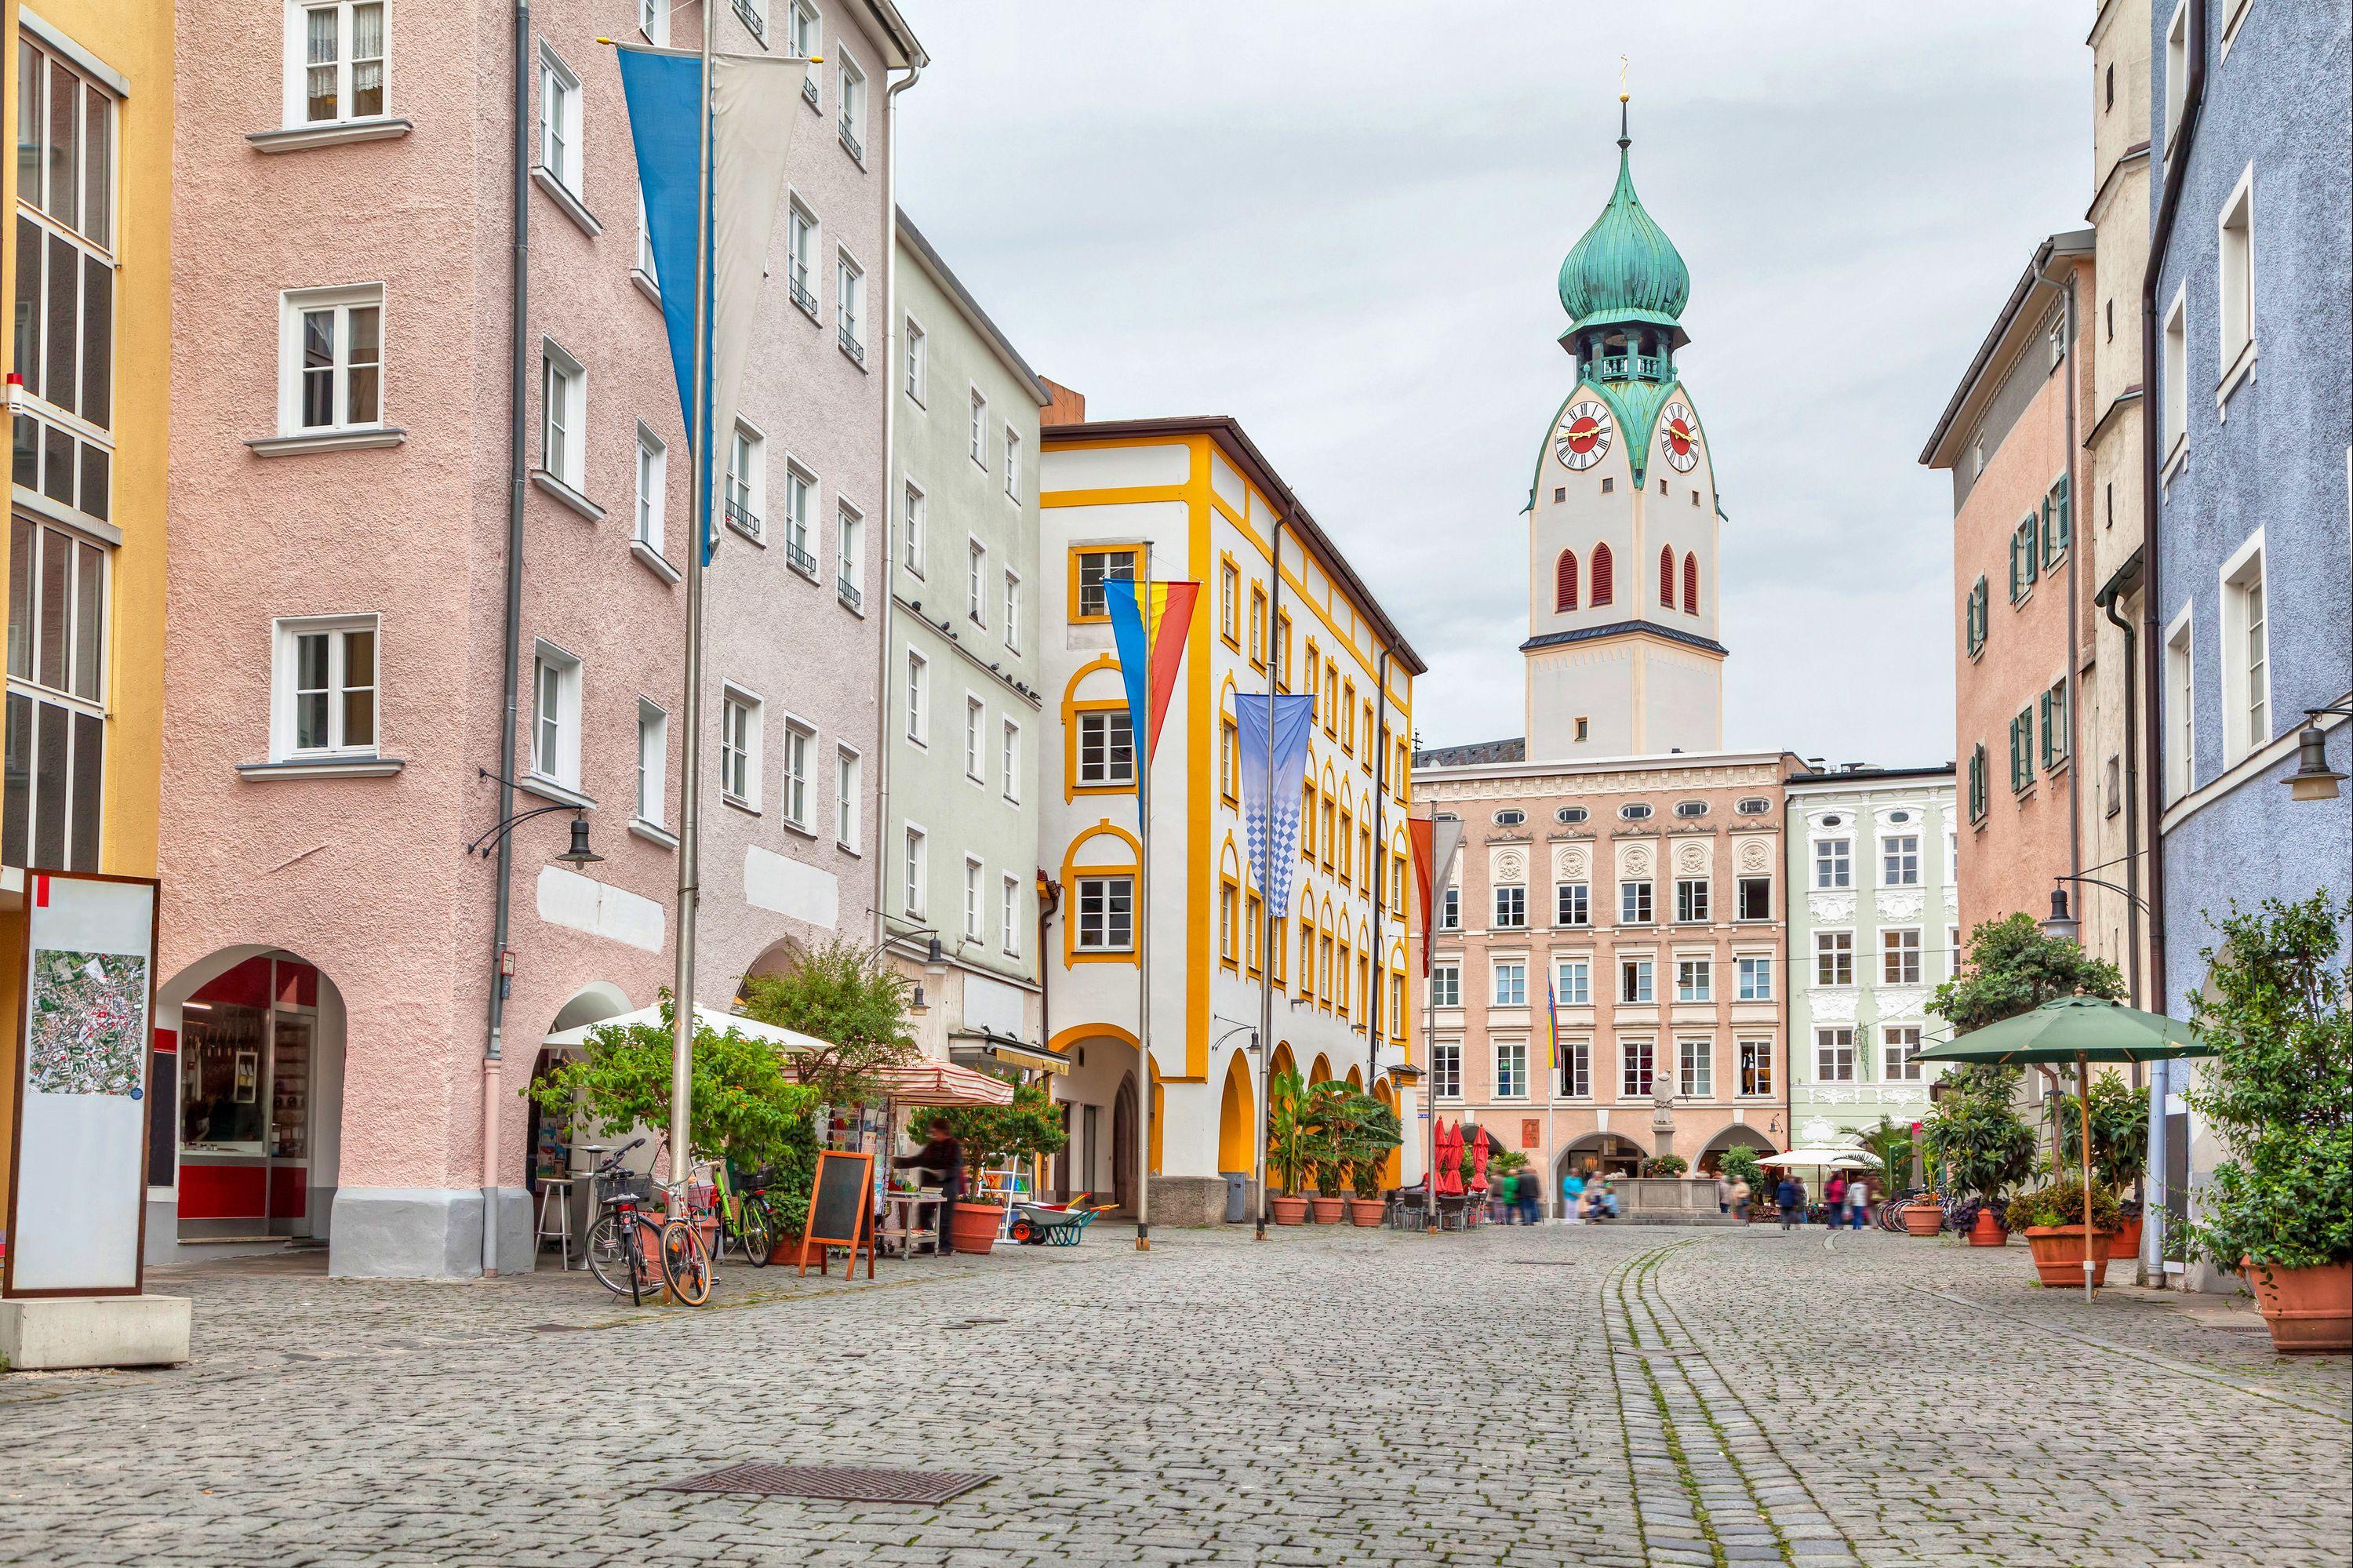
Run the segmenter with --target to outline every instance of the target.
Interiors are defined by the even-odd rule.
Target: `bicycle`
[[[698,1228],[683,1217],[670,1216],[656,1221],[638,1207],[651,1197],[651,1181],[623,1169],[624,1157],[647,1140],[641,1136],[611,1153],[595,1171],[603,1213],[590,1227],[584,1245],[588,1267],[602,1286],[617,1295],[627,1291],[634,1305],[642,1305],[648,1287],[663,1288],[687,1305],[702,1305],[711,1294],[711,1264]]]
[[[766,1267],[774,1255],[776,1232],[765,1194],[764,1171],[747,1183],[752,1191],[737,1192],[730,1163],[723,1158],[712,1166],[712,1202],[705,1213],[717,1223],[712,1252],[714,1265],[723,1258],[731,1242],[738,1247],[746,1262],[754,1267]]]

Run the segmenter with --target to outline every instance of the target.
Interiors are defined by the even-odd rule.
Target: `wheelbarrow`
[[[1008,1229],[1008,1239],[1025,1245],[1076,1246],[1085,1228],[1102,1210],[1084,1206],[1082,1201],[1066,1206],[1029,1202],[1017,1204],[1015,1215]]]

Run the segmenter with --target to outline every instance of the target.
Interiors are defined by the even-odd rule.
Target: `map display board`
[[[154,880],[34,871],[26,878],[26,967],[16,1114],[11,1129],[8,1247],[0,1294],[24,1296],[136,1294],[142,1288],[142,1255],[157,890]]]

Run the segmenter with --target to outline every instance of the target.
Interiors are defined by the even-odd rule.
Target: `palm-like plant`
[[[1311,1168],[1318,1192],[1325,1196],[1340,1196],[1346,1191],[1350,1162],[1349,1150],[1358,1116],[1353,1100],[1361,1097],[1350,1085],[1341,1081],[1324,1080],[1309,1086],[1302,1114],[1306,1164]]]
[[[1862,1133],[1860,1139],[1862,1148],[1879,1160],[1883,1180],[1888,1191],[1909,1183],[1909,1172],[1916,1143],[1909,1127],[1883,1115],[1878,1124]]]
[[[1291,1068],[1272,1074],[1268,1084],[1268,1110],[1269,1163],[1278,1184],[1286,1194],[1297,1195],[1309,1156],[1305,1110],[1309,1092],[1302,1075]]]

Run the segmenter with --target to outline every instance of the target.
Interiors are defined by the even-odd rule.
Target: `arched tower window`
[[[1675,566],[1674,555],[1671,547],[1662,546],[1659,577],[1659,596],[1661,606],[1672,609],[1674,603],[1674,586]]]
[[[1563,550],[1558,557],[1556,569],[1556,612],[1569,612],[1578,609],[1578,564],[1573,550]]]
[[[1613,603],[1614,588],[1612,554],[1605,542],[1595,545],[1590,559],[1590,588],[1589,606],[1594,609]]]
[[[1686,553],[1683,565],[1683,609],[1687,613],[1698,615],[1698,570],[1695,554]]]

